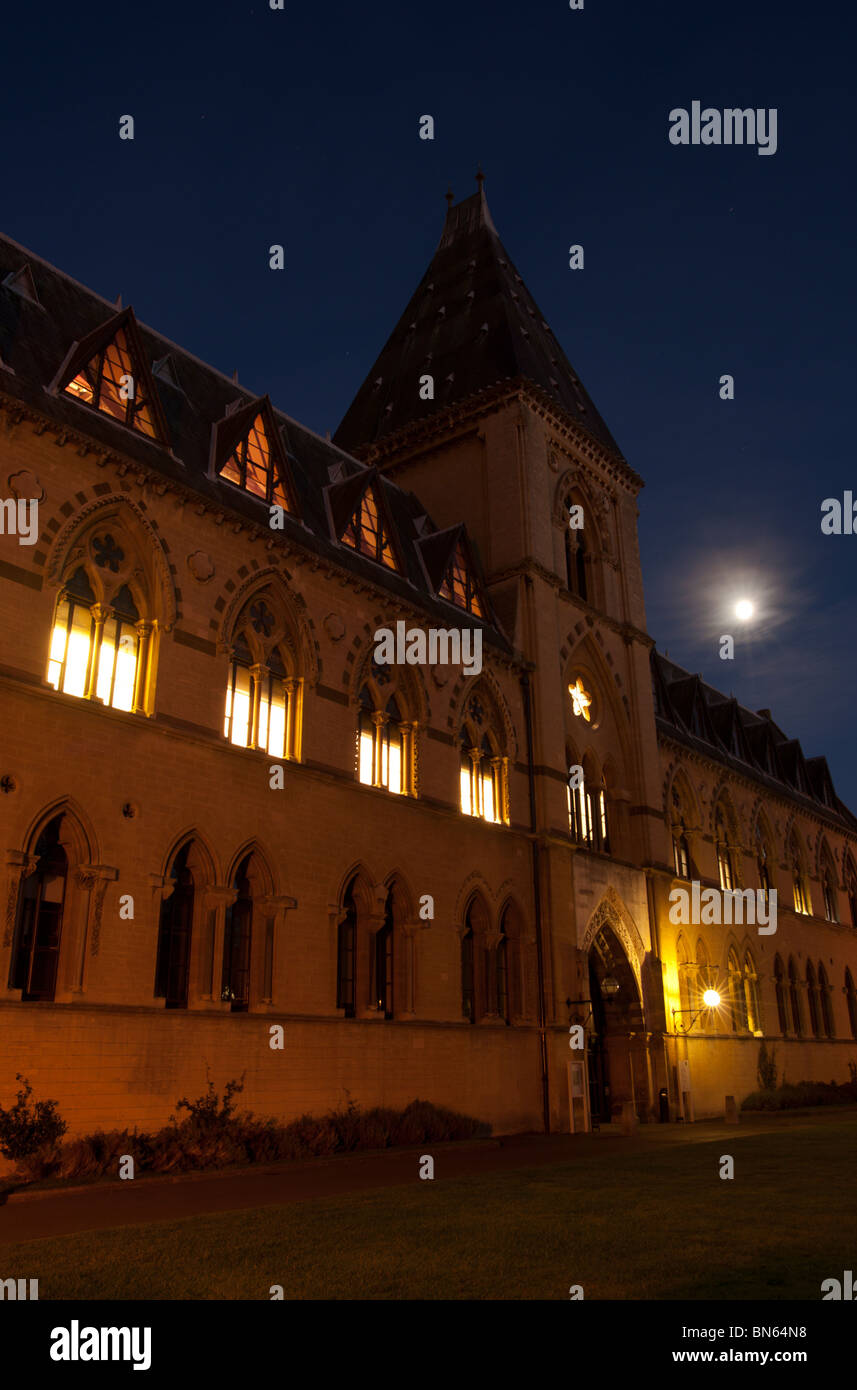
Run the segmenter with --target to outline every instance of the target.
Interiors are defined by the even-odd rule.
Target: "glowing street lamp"
[[[740,599],[735,606],[735,614],[741,621],[748,621],[754,614],[754,605],[749,599]]]

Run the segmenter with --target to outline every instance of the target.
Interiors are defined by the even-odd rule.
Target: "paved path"
[[[542,1136],[522,1136],[455,1145],[424,1145],[421,1149],[315,1159],[229,1174],[187,1175],[173,1180],[164,1178],[95,1185],[76,1190],[27,1195],[23,1200],[13,1197],[0,1207],[0,1245],[97,1229],[176,1219],[202,1214],[325,1197],[413,1182],[418,1172],[420,1152],[434,1155],[436,1180],[568,1160],[581,1145],[593,1142],[590,1137],[564,1135],[546,1139]]]

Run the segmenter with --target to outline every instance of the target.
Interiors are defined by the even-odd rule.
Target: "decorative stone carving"
[[[8,481],[9,488],[15,499],[26,499],[41,502],[45,500],[46,493],[39,478],[27,468],[9,476]]]
[[[201,584],[207,583],[215,575],[215,566],[211,557],[205,551],[197,550],[187,556],[187,565],[194,579]]]
[[[345,625],[341,617],[335,613],[330,613],[323,619],[323,626],[326,633],[331,640],[335,642],[341,640],[345,633]]]
[[[450,676],[450,668],[446,665],[438,664],[431,668],[432,677],[436,685],[440,688],[444,687],[448,683]]]

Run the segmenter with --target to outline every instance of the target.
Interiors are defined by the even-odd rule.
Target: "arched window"
[[[476,692],[468,702],[459,739],[459,784],[460,808],[465,814],[481,818],[493,823],[508,823],[508,759],[502,755],[502,745],[499,733],[499,719],[492,713],[480,694]]]
[[[825,863],[822,872],[822,887],[825,917],[828,922],[839,922],[838,913],[836,903],[835,875],[830,863]]]
[[[810,915],[811,911],[809,895],[807,890],[800,852],[796,840],[793,836],[790,842],[790,854],[792,877],[794,909],[795,913],[802,915]]]
[[[568,796],[570,833],[576,842],[603,853],[610,853],[610,842],[606,793],[603,777],[599,777],[593,762],[587,756],[583,765],[583,780],[580,786],[573,788],[569,787]]]
[[[806,989],[810,1023],[812,1034],[817,1037],[820,1035],[820,1020],[815,973],[811,962],[807,960],[806,971]]]
[[[717,1010],[705,1004],[705,993],[715,988],[714,973],[709,964],[708,953],[703,941],[699,938],[696,949],[696,998],[694,1002],[695,1008],[701,1010],[698,1023],[699,1032],[716,1032],[718,1023]]]
[[[831,1038],[835,1037],[835,1031],[832,1012],[829,983],[824,965],[820,961],[818,975],[818,983],[822,1030],[826,1037]]]
[[[851,925],[857,929],[857,873],[849,856],[846,869],[845,878],[845,883],[851,917]]]
[[[461,937],[461,978],[462,1012],[463,1017],[471,1023],[475,1023],[475,977],[474,970],[475,962],[474,933],[470,915],[472,909],[468,909],[466,920],[466,928]]]
[[[499,934],[495,951],[496,1009],[499,1018],[511,1025],[513,1018],[521,1016],[523,1009],[520,948],[521,920],[516,906],[511,902],[504,907],[500,917]]]
[[[736,877],[734,864],[733,851],[729,845],[725,818],[722,809],[718,808],[715,818],[715,831],[716,849],[720,886],[721,890],[730,891],[736,887]]]
[[[373,966],[375,1006],[388,1020],[394,1016],[394,934],[393,891],[391,887],[386,896],[384,920],[374,936],[374,959]]]
[[[62,815],[58,815],[43,829],[35,845],[34,854],[38,861],[34,871],[24,877],[21,890],[9,981],[10,988],[22,990],[22,1001],[52,1001],[55,996],[68,868],[68,859],[60,839]]]
[[[771,875],[770,862],[767,840],[763,832],[761,824],[757,822],[756,831],[756,857],[760,888],[767,903],[768,896],[773,886]]]
[[[221,1000],[230,1002],[232,1012],[246,1012],[249,1006],[251,946],[253,907],[251,885],[248,877],[251,857],[249,853],[237,869],[233,883],[237,896],[234,903],[227,908],[225,922],[221,996]]]
[[[302,686],[296,666],[297,633],[285,606],[273,592],[267,590],[246,602],[235,626],[232,644],[224,714],[224,736],[237,746],[260,750],[276,758],[291,760],[299,758]]]
[[[732,1030],[741,1032],[749,1030],[749,1022],[743,975],[737,953],[733,948],[728,951],[727,963],[729,980],[729,990]]]
[[[52,627],[46,679],[55,690],[124,711],[150,713],[154,710],[150,678],[159,628],[153,607],[157,594],[152,564],[119,514],[115,514],[91,528],[73,547],[71,563],[59,590]]]
[[[675,876],[689,880],[691,862],[689,844],[686,833],[684,813],[680,795],[675,785],[672,790],[672,835]]]
[[[194,879],[189,863],[193,841],[187,841],[174,857],[169,875],[172,890],[162,903],[160,918],[154,997],[164,998],[166,1008],[186,1008],[188,1001],[188,986],[195,890]]]
[[[357,761],[359,779],[362,784],[383,788],[395,794],[406,793],[409,789],[410,767],[411,727],[403,717],[398,701],[394,695],[390,696],[380,709],[381,697],[364,684],[360,692],[359,701]]]
[[[566,581],[569,592],[588,602],[587,570],[585,532],[584,527],[573,527],[567,523],[565,531]],[[565,500],[565,510],[570,522],[573,514],[572,509],[576,505],[570,496]]]
[[[774,962],[774,975],[779,1031],[784,1037],[788,1032],[788,1016],[786,1002],[786,991],[783,962],[778,954]]]
[[[853,1039],[857,1039],[857,995],[851,970],[846,967],[845,976],[845,991],[849,1023]]]
[[[790,1005],[792,1030],[796,1036],[801,1037],[803,1032],[800,1002],[800,989],[797,969],[794,959],[790,957],[788,967],[789,999]]]
[[[353,1018],[355,1014],[355,984],[357,912],[354,897],[354,888],[355,880],[351,880],[345,892],[343,902],[344,914],[338,923],[337,936],[337,1008],[344,1009],[346,1017]]]
[[[758,977],[752,957],[749,952],[745,954],[744,967],[744,985],[747,1026],[750,1032],[756,1033],[762,1031],[762,1022],[758,986]]]

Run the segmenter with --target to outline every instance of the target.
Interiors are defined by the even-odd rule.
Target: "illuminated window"
[[[267,665],[256,663],[244,634],[236,639],[227,688],[224,721],[224,735],[235,745],[263,750],[273,757],[291,759],[295,757],[297,682],[288,677],[280,654],[276,648],[269,652]]]
[[[721,891],[731,891],[736,885],[736,878],[732,851],[728,845],[726,826],[722,812],[718,810],[715,819],[715,832],[717,860]]]
[[[689,870],[689,851],[687,839],[682,832],[673,837],[674,866],[676,876],[688,879],[690,875]]]
[[[464,722],[459,737],[459,785],[460,807],[463,813],[495,823],[508,823],[508,786],[507,759],[502,756],[501,744],[496,731],[500,724],[495,709],[492,714],[488,694],[481,686],[470,698],[466,706]]]
[[[575,841],[599,852],[610,853],[610,847],[606,796],[604,786],[593,785],[585,779],[579,787],[567,786],[567,800],[569,815],[569,831]]]
[[[368,686],[363,685],[360,694],[360,709],[358,721],[357,760],[358,779],[362,784],[383,788],[395,794],[406,793],[410,742],[410,729],[403,718],[395,696],[389,697],[383,710],[379,710]]]
[[[251,855],[247,855],[237,870],[232,884],[237,894],[236,901],[228,907],[225,914],[223,959],[221,985],[221,1001],[230,1003],[232,1012],[246,1012],[249,1007],[251,940],[253,908],[251,888],[248,877]]]
[[[48,683],[63,693],[94,699],[113,708],[129,711],[139,707],[138,670],[141,646],[140,615],[128,588],[122,585],[108,606],[98,604],[85,570],[80,567],[62,589],[56,608],[51,637],[47,676]]]
[[[799,852],[793,840],[791,848],[793,892],[794,910],[799,915],[810,915],[811,910],[810,903],[802,868]]]
[[[750,1028],[743,975],[737,954],[734,949],[730,949],[727,960],[732,1027],[732,1031],[746,1031]]]
[[[134,364],[127,330],[122,326],[107,344],[100,348],[64,387],[65,394],[91,407],[152,438],[156,436],[148,374]]]
[[[263,413],[259,412],[253,421],[247,433],[239,442],[220,469],[220,476],[271,505],[278,505],[287,510],[291,510],[288,493],[282,473],[282,466],[272,450]]]
[[[61,842],[62,815],[55,817],[43,830],[35,846],[36,869],[24,877],[21,888],[9,981],[10,988],[22,990],[22,1001],[52,1001],[55,995],[68,869],[68,858]]]
[[[382,518],[383,514],[375,487],[370,485],[365,490],[340,540],[360,553],[393,570],[398,569],[390,538]]]
[[[439,595],[461,608],[478,617],[484,617],[484,610],[473,575],[465,557],[463,541],[459,540],[456,546],[454,554],[438,591]]]
[[[828,865],[823,870],[822,886],[825,915],[826,920],[830,922],[839,922],[836,904],[836,898],[835,881],[833,873]]]
[[[745,956],[744,967],[744,986],[747,1026],[751,1032],[762,1032],[761,1012],[759,997],[757,973],[752,959],[749,953]]]

